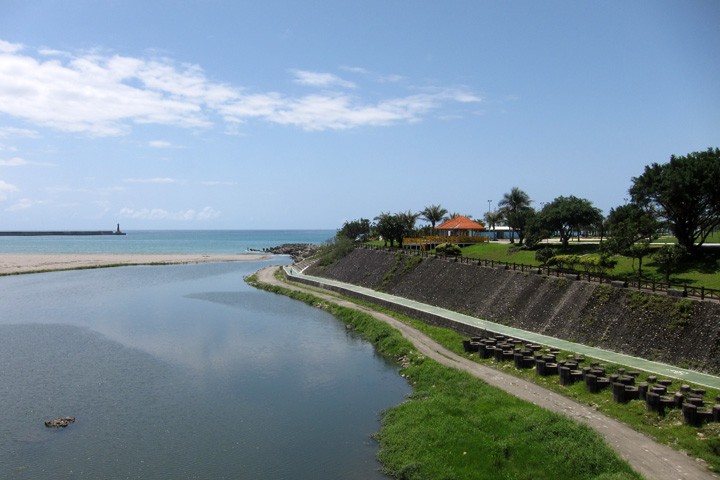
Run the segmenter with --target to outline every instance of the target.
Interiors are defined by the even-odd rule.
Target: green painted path
[[[720,389],[720,377],[702,373],[607,350],[588,346],[532,332],[503,325],[427,304],[354,285],[320,277],[306,275],[291,266],[284,267],[286,275],[302,280],[306,280],[333,287],[337,289],[350,291],[364,296],[370,299],[378,299],[386,302],[390,302],[419,311],[429,313],[450,320],[521,340],[580,354],[606,362],[618,364],[657,375],[716,389]]]

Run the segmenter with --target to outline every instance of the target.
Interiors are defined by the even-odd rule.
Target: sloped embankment
[[[672,297],[564,278],[550,277],[539,274],[461,264],[433,258],[423,258],[372,250],[358,249],[328,267],[314,267],[306,273],[364,286],[504,324],[576,342],[712,373],[720,373],[720,304]]]

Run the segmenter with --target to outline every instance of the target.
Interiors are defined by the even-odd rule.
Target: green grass
[[[670,276],[671,283],[680,284],[686,284],[693,287],[702,287],[720,290],[720,247],[704,247],[699,254],[691,258],[686,258]],[[539,266],[541,262],[535,261],[535,251],[521,249],[515,244],[491,242],[462,247],[462,255],[474,259]],[[617,255],[612,258],[617,261],[617,266],[607,274],[615,277],[627,279],[633,279],[637,277],[638,262],[628,257]],[[594,243],[573,242],[569,244],[568,250],[561,250],[559,243],[543,243],[542,246],[548,245],[559,253],[566,254],[582,255],[598,253],[598,245]],[[643,259],[643,281],[665,283],[664,274],[654,262],[650,254]],[[720,243],[720,232],[715,232],[708,238],[707,243]],[[676,243],[675,237],[663,237],[655,243]],[[368,244],[376,246],[382,246],[383,242],[374,241]],[[660,248],[656,245],[653,249]]]
[[[685,259],[671,276],[671,283],[685,284],[697,287],[703,286],[707,288],[720,289],[720,248],[714,247],[709,247],[703,249],[696,257]],[[471,258],[531,265],[541,265],[535,258],[535,251],[518,249],[515,245],[507,244],[490,243],[473,245],[463,248],[463,255]],[[631,258],[617,255],[613,257],[618,262],[614,269],[607,274],[628,279],[637,277],[638,262],[633,263]],[[649,281],[664,282],[664,274],[659,269],[650,256],[643,259],[643,279]],[[597,244],[582,243],[571,243],[567,251],[561,252],[570,254],[581,255],[596,253],[598,249]],[[560,246],[556,244],[549,245],[560,253]]]
[[[457,354],[472,358],[475,362],[496,368],[508,373],[533,382],[584,404],[592,406],[598,410],[654,438],[659,442],[676,449],[688,452],[692,456],[703,459],[713,471],[720,472],[720,423],[710,423],[698,428],[688,426],[683,423],[680,411],[676,409],[671,410],[663,417],[647,411],[644,402],[632,401],[627,404],[620,404],[613,401],[611,390],[605,390],[597,394],[589,393],[582,382],[568,387],[559,384],[559,377],[555,376],[544,377],[537,375],[534,369],[518,370],[511,361],[498,363],[491,359],[481,359],[476,355],[465,354],[462,345],[463,336],[449,329],[432,326],[418,320],[382,309],[388,313],[416,328]],[[608,376],[624,366],[602,362],[605,366]],[[720,390],[709,389],[702,386],[707,392],[705,398],[711,400],[720,394]],[[646,381],[649,374],[641,372],[637,382]],[[585,363],[589,365],[595,359],[587,358]],[[676,389],[679,381],[675,381]],[[562,352],[566,355],[572,352]]]
[[[531,479],[595,479],[602,475],[616,475],[612,478],[640,478],[608,448],[595,432],[585,426],[511,396],[463,372],[442,366],[431,360],[417,358],[402,372],[413,380],[414,392],[408,401],[386,412],[383,418],[381,431],[377,436],[381,447],[378,457],[390,474],[399,479],[486,479],[504,478]]]
[[[252,275],[246,280],[252,285],[297,299],[315,307],[326,309],[374,344],[379,354],[402,360],[402,372],[413,387],[413,392],[406,402],[385,412],[377,438],[380,445],[378,456],[388,474],[399,479],[415,480],[430,479],[495,479],[499,478],[532,479],[637,479],[641,478],[609,448],[599,435],[589,428],[511,396],[465,373],[441,365],[420,355],[396,330],[367,314],[328,302],[313,295],[258,283]],[[437,330],[437,334],[448,342],[455,338],[453,332]]]

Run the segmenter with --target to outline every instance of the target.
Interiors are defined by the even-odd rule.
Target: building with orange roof
[[[482,224],[476,222],[465,216],[457,216],[446,221],[440,225],[436,226],[436,230],[440,236],[455,237],[470,237],[479,236],[485,228]]]

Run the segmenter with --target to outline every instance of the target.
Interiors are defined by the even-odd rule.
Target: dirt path
[[[531,402],[537,405],[562,414],[588,425],[600,433],[613,448],[637,471],[648,479],[659,480],[693,480],[716,479],[720,477],[708,471],[702,462],[660,444],[625,425],[589,407],[576,402],[532,383],[479,364],[453,353],[420,332],[392,317],[341,299],[329,294],[318,293],[318,289],[306,287],[300,284],[280,282],[273,276],[278,267],[268,267],[258,272],[258,278],[262,282],[301,291],[306,291],[342,306],[357,309],[370,314],[374,317],[391,325],[415,345],[418,351],[444,365],[464,370],[488,383],[517,397]]]

